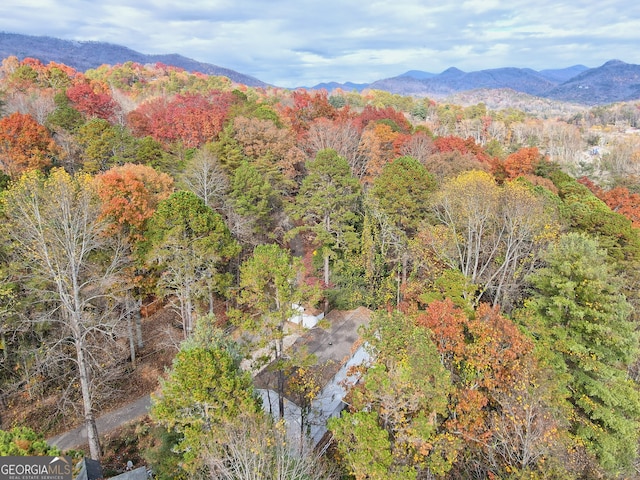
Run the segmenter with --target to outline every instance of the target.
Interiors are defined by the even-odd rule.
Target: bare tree
[[[630,135],[625,137],[612,139],[608,143],[607,152],[603,158],[603,167],[609,174],[615,178],[640,175],[640,140]]]
[[[523,470],[534,467],[541,458],[550,453],[558,439],[554,435],[558,428],[557,422],[549,408],[540,394],[540,389],[528,389],[518,383],[512,391],[498,392],[495,399],[501,408],[491,413],[492,437],[487,450],[489,463],[507,465],[517,470]]]
[[[426,165],[428,158],[434,154],[437,150],[431,137],[422,132],[415,133],[417,134],[412,135],[410,139],[402,145],[400,153],[405,156],[409,156],[414,158],[424,165]]]
[[[502,143],[504,143],[507,137],[507,133],[508,131],[504,121],[494,120],[489,123],[488,128],[488,134],[490,139],[492,138],[497,140]]]
[[[542,136],[542,123],[538,120],[527,120],[523,122],[514,123],[510,126],[511,132],[511,142],[521,146],[534,146],[540,143]]]
[[[287,436],[286,428],[283,421],[275,423],[265,415],[259,416],[250,416],[246,415],[235,422],[227,424],[218,438],[210,440],[203,450],[204,461],[209,469],[210,478],[229,480],[256,480],[265,478],[286,479],[329,480],[340,477],[320,454],[314,451],[308,442],[298,443]]]
[[[57,129],[54,127],[53,137],[60,149],[61,154],[58,159],[58,165],[62,166],[69,172],[73,174],[81,170],[84,162],[82,155],[82,149],[79,145],[76,138],[72,133],[68,132],[61,128]]]
[[[360,178],[363,174],[366,161],[359,149],[360,141],[360,133],[356,127],[352,122],[334,122],[325,118],[319,118],[312,123],[307,134],[305,142],[305,148],[311,157],[315,157],[319,151],[327,149],[333,149],[341,156],[345,158],[349,164],[353,175]]]
[[[577,163],[585,146],[577,126],[554,120],[546,120],[543,124],[543,139],[546,146],[546,152],[552,160],[564,165],[572,166]]]
[[[125,250],[115,236],[104,235],[106,224],[100,217],[100,206],[95,193],[94,184],[85,177],[72,177],[61,169],[54,169],[48,178],[38,172],[31,172],[23,176],[3,197],[2,207],[6,217],[4,232],[12,243],[17,272],[24,276],[23,286],[38,300],[40,309],[32,309],[30,320],[35,323],[41,322],[56,326],[56,346],[67,346],[67,356],[73,359],[76,366],[91,457],[97,459],[102,455],[95,420],[94,397],[99,370],[91,366],[105,359],[104,353],[89,347],[93,345],[107,344],[101,340],[111,339],[121,318],[120,307],[122,282],[118,279],[125,262]]]
[[[136,101],[124,92],[111,86],[110,90],[111,96],[115,104],[115,118],[118,125],[125,126],[127,115],[132,111],[136,109],[138,105]]]
[[[49,114],[55,110],[55,106],[53,98],[53,90],[43,90],[36,92],[13,92],[6,98],[6,111],[11,113],[16,112],[24,114],[28,114],[35,118],[38,123],[44,124]]]
[[[480,287],[475,300],[477,304],[486,294],[495,305],[499,303],[508,310],[514,300],[514,295],[550,238],[549,234],[556,229],[552,210],[546,206],[543,198],[538,197],[522,184],[511,182],[500,188],[489,174],[473,170],[448,181],[437,195],[433,205],[433,213],[440,224],[432,228],[433,247],[436,254],[452,268],[458,268],[471,283]]]
[[[208,207],[219,210],[223,204],[224,199],[229,187],[229,181],[216,155],[205,147],[197,152],[193,159],[188,165],[181,179],[188,189],[201,198]]]
[[[476,144],[483,145],[486,143],[486,139],[484,135],[484,130],[482,121],[478,118],[471,119],[463,119],[456,124],[456,128],[455,130],[456,134],[462,138],[473,138]]]

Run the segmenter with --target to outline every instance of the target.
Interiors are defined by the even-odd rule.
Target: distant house
[[[358,332],[360,327],[369,323],[372,312],[364,307],[360,307],[354,310],[346,311],[333,310],[327,314],[323,322],[324,329],[317,325],[301,334],[285,352],[285,356],[291,357],[295,352],[304,350],[309,354],[315,355],[317,360],[316,371],[320,390],[313,401],[306,422],[313,445],[317,445],[327,431],[326,426],[327,419],[339,415],[345,406],[343,402],[346,392],[343,382],[347,378],[350,368],[364,363],[369,360],[369,355],[365,350]],[[267,367],[259,372],[254,378],[254,382],[262,398],[265,411],[271,412],[276,416],[278,411],[278,396],[276,388],[276,375],[274,369]],[[285,392],[285,417],[290,437],[300,439],[302,411],[294,395]]]

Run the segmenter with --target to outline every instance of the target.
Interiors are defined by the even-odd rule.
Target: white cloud
[[[106,41],[123,45],[144,53],[175,53],[236,70],[282,86],[310,85],[331,80],[365,82],[396,75],[413,68],[437,72],[454,65],[466,71],[507,66],[557,68],[578,64],[596,66],[613,57],[632,63],[640,63],[640,5],[623,0],[576,0],[570,3],[513,0],[507,4],[499,0],[466,0],[436,3],[432,0],[406,0],[362,2],[358,0],[273,0],[267,3],[256,0],[193,0],[187,3],[168,0],[101,0],[4,0],[0,5],[0,31],[53,36],[69,39]]]

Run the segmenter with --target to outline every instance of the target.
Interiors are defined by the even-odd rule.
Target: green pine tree
[[[334,150],[326,149],[319,152],[314,159],[307,162],[306,166],[308,174],[303,181],[291,211],[292,217],[303,224],[291,233],[307,231],[314,235],[317,243],[321,246],[324,263],[324,280],[327,285],[330,281],[329,260],[332,253],[337,251],[346,252],[357,250],[359,241],[356,229],[359,219],[358,213],[361,191],[358,181],[352,174],[348,162]]]
[[[597,241],[584,234],[568,233],[550,248],[545,258],[547,264],[530,277],[534,292],[527,306],[539,319],[539,325],[529,325],[544,346],[555,354],[555,365],[559,374],[568,374],[567,397],[575,413],[571,421],[571,431],[597,458],[604,469],[615,473],[629,469],[636,457],[640,426],[640,395],[636,384],[628,378],[627,368],[635,360],[638,350],[638,337],[633,323],[629,320],[630,306],[620,291],[621,287],[608,262],[607,252],[599,248]]]

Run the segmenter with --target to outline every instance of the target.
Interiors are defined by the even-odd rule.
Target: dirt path
[[[151,403],[149,395],[146,395],[133,402],[128,404],[121,408],[97,418],[96,422],[98,431],[100,435],[107,433],[123,425],[132,421],[143,417],[148,414]],[[64,451],[73,448],[81,447],[87,443],[87,435],[85,425],[69,431],[57,436],[46,440],[51,445],[55,445]]]

